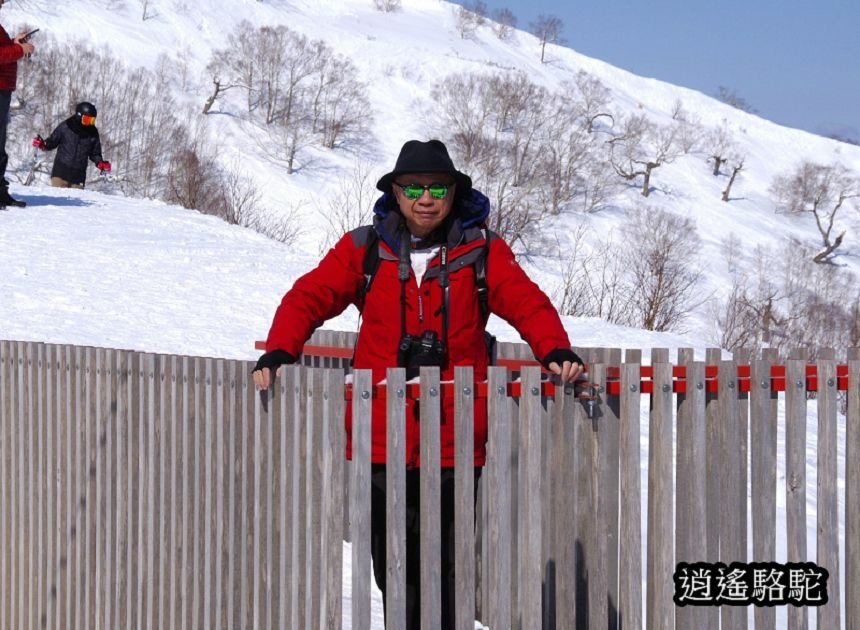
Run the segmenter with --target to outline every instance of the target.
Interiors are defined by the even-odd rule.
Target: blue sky
[[[856,0],[722,0],[716,3],[699,0],[657,0],[633,2],[629,0],[483,0],[490,11],[507,7],[518,18],[518,28],[528,30],[539,14],[558,16],[563,22],[567,45],[583,54],[594,57],[643,76],[652,77],[714,95],[720,85],[731,88],[762,116],[782,124],[822,134],[838,133],[860,140],[860,75],[856,69],[860,59],[860,3]]]

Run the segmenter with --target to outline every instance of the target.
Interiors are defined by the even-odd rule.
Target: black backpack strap
[[[488,291],[489,291],[487,279],[487,260],[489,253],[490,232],[483,229],[485,240],[482,249],[482,255],[475,259],[474,264],[477,294],[482,321],[486,324],[489,318],[490,313]]]
[[[375,229],[368,227],[366,234],[366,239],[364,244],[366,248],[363,263],[363,267],[364,283],[361,288],[358,295],[358,307],[360,312],[363,312],[366,296],[370,289],[373,280],[380,264],[379,247],[379,237]]]

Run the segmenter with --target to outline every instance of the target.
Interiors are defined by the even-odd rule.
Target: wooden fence
[[[31,628],[339,628],[345,615],[355,630],[371,627],[369,411],[373,396],[387,396],[389,441],[395,458],[403,446],[404,398],[418,396],[422,406],[422,460],[431,463],[438,448],[439,400],[453,395],[457,406],[457,443],[471,445],[473,399],[486,396],[491,417],[488,467],[482,476],[477,529],[473,528],[471,448],[457,450],[457,626],[472,629],[474,608],[489,628],[747,629],[747,607],[675,607],[672,576],[678,561],[803,561],[815,543],[817,563],[829,570],[829,604],[815,608],[787,606],[790,628],[803,628],[813,614],[819,629],[860,628],[860,361],[790,360],[779,366],[771,356],[741,366],[709,351],[706,365],[682,350],[674,367],[666,350],[654,350],[647,366],[636,351],[586,350],[591,381],[600,385],[597,401],[578,399],[572,389],[542,381],[539,367],[522,366],[520,380],[512,383],[505,367],[492,368],[487,383],[474,383],[469,368],[457,368],[455,383],[440,383],[437,368],[423,369],[420,384],[405,384],[403,370],[389,370],[386,387],[371,384],[368,371],[355,371],[345,397],[342,368],[290,367],[267,396],[254,391],[248,362],[146,354],[105,349],[0,341],[0,630]],[[390,526],[387,628],[399,628],[403,610],[403,479],[395,474],[389,497]],[[816,541],[806,537],[806,418],[809,405],[818,407]],[[837,465],[838,391],[846,391],[844,581],[840,578]],[[438,626],[439,567],[421,563],[425,627]],[[786,477],[787,558],[776,558],[777,477]],[[356,421],[348,493],[344,486],[343,405],[352,404]],[[348,600],[341,593],[344,539],[352,540],[352,582]],[[753,628],[776,629],[776,609],[755,606]],[[438,476],[431,464],[422,468],[422,497],[438,492]],[[778,467],[777,431],[784,412],[785,467]],[[425,509],[421,530],[432,534],[435,514]],[[440,543],[431,534],[421,542],[429,555]],[[648,443],[645,473],[639,445],[644,436]]]

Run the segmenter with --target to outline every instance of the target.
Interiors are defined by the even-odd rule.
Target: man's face
[[[412,235],[423,238],[428,236],[441,225],[452,210],[456,184],[450,175],[441,173],[398,174],[392,186],[401,212]]]

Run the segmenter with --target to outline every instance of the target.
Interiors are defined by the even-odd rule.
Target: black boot
[[[17,200],[10,195],[7,188],[2,188],[0,191],[0,207],[14,206],[19,207],[25,207],[27,204],[23,201]]]

